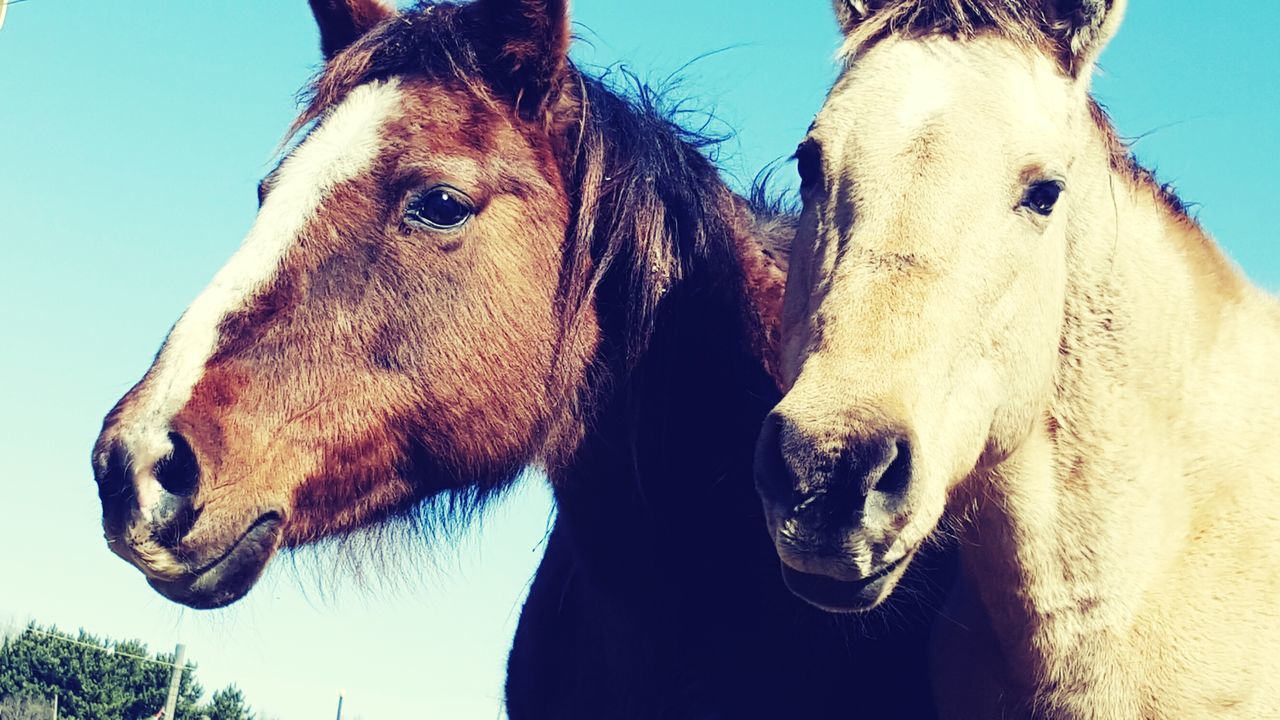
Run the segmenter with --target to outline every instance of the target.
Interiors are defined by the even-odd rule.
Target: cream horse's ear
[[[1064,63],[1075,77],[1086,80],[1102,51],[1113,36],[1121,23],[1126,6],[1126,0],[1045,0],[1045,11],[1050,36],[1058,40]]]

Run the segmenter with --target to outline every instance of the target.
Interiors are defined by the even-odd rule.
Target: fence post
[[[176,647],[169,689],[165,707],[164,720],[175,720],[176,705],[179,693],[181,678],[185,664],[185,645],[179,643]]]

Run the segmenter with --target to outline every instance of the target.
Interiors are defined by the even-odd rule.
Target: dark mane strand
[[[753,180],[748,196],[752,213],[757,221],[758,230],[756,234],[766,253],[784,267],[788,264],[791,242],[795,235],[802,206],[798,192],[791,186],[782,187],[776,175],[789,160],[775,161],[760,171]]]
[[[652,332],[657,304],[673,285],[692,279],[698,268],[732,269],[738,266],[737,251],[730,240],[740,233],[728,225],[733,197],[705,153],[717,140],[680,126],[662,106],[662,97],[625,74],[632,91],[624,96],[602,80],[577,73],[582,112],[579,148],[566,169],[566,179],[572,203],[573,233],[570,256],[578,255],[579,269],[591,267],[586,294],[569,292],[570,306],[578,306],[594,295],[604,322],[626,336],[625,356],[628,364],[638,358]],[[582,277],[585,273],[569,272],[566,277]]]
[[[1138,187],[1149,188],[1169,213],[1176,217],[1191,221],[1188,204],[1178,196],[1172,185],[1160,182],[1154,173],[1140,164],[1129,145],[1119,137],[1107,112],[1096,100],[1090,99],[1090,110],[1092,119],[1101,134],[1109,152],[1111,166],[1114,171]]]

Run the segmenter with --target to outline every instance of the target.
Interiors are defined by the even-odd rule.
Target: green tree
[[[0,698],[32,699],[48,702],[57,696],[60,717],[69,720],[134,720],[151,717],[165,705],[173,654],[152,655],[144,644],[136,641],[111,641],[100,639],[82,630],[75,636],[31,623],[22,633],[4,640],[0,648]],[[200,718],[204,710],[199,703],[203,690],[194,677],[195,664],[188,663],[182,677],[175,719]]]
[[[209,704],[204,710],[207,720],[256,720],[250,708],[246,703],[242,692],[235,685],[231,685],[214,693]]]

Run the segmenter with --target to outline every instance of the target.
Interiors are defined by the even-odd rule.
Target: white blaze
[[[382,147],[382,127],[401,105],[399,83],[395,79],[359,86],[322,118],[319,125],[282,163],[270,192],[240,248],[189,307],[171,331],[128,418],[123,418],[125,443],[132,456],[139,506],[144,512],[159,499],[159,485],[149,478],[154,464],[172,450],[168,435],[172,418],[188,401],[218,343],[218,328],[226,316],[246,307],[258,292],[272,280],[290,247],[327,195],[339,185],[367,172]]]

